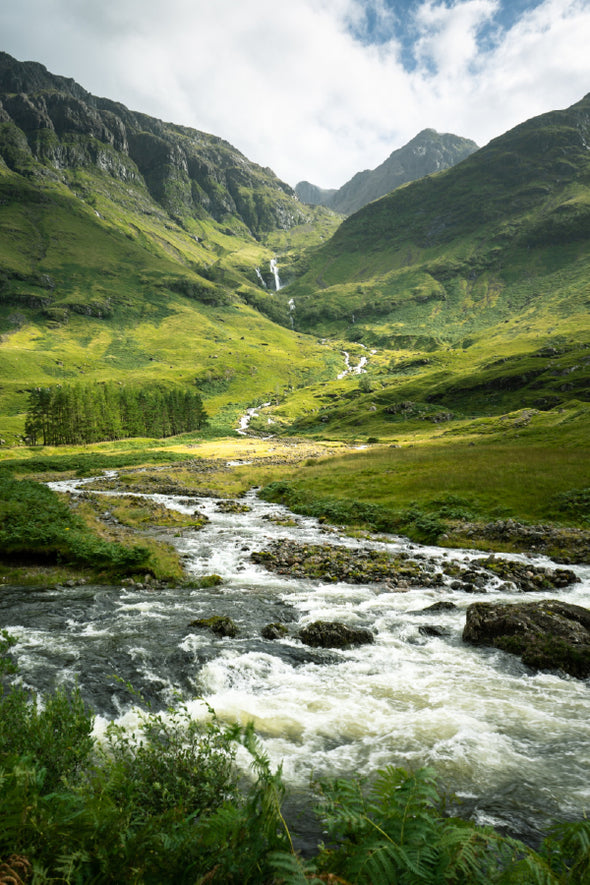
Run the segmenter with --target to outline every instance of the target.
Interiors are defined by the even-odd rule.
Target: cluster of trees
[[[88,444],[100,441],[142,436],[161,438],[201,429],[208,419],[199,394],[196,390],[166,390],[156,387],[130,387],[112,382],[103,383],[62,385],[34,389],[30,394],[25,424],[25,436],[31,444],[56,445]]]

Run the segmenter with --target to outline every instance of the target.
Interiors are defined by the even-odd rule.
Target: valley
[[[425,130],[435,167],[369,202],[388,168],[416,169],[414,148],[395,152],[372,179],[360,176],[362,202],[320,205],[312,186],[298,192],[218,137],[136,113],[40,66],[0,53],[0,710],[0,760],[28,752],[45,720],[26,692],[54,695],[82,733],[58,738],[81,760],[62,770],[49,753],[47,784],[60,785],[73,881],[88,881],[103,825],[121,850],[100,868],[143,884],[173,855],[180,871],[197,825],[203,844],[230,845],[223,869],[207,851],[196,882],[234,881],[226,870],[252,845],[253,882],[344,882],[316,822],[293,849],[298,813],[309,823],[309,771],[347,781],[326,789],[324,799],[343,791],[349,824],[360,825],[352,777],[385,778],[397,797],[423,776],[425,820],[445,805],[420,766],[434,765],[464,805],[461,822],[441,811],[429,843],[462,845],[475,833],[479,881],[577,883],[546,867],[551,816],[586,832],[588,626],[564,643],[550,632],[540,642],[543,667],[520,660],[514,637],[480,648],[462,641],[465,616],[472,603],[518,605],[524,592],[542,608],[549,596],[587,613],[590,539],[590,98],[530,120],[484,146]],[[371,632],[374,643],[343,649],[307,649],[299,632],[316,620]],[[184,808],[196,771],[210,783],[227,776],[208,808]],[[50,834],[59,816],[34,762],[29,782]],[[205,734],[205,755],[186,773],[182,753],[167,765],[181,717],[180,747]],[[57,867],[52,836],[39,840],[33,815],[23,851],[43,842],[38,861]],[[93,776],[87,767],[92,741],[113,743]],[[145,727],[150,772],[129,748]],[[80,849],[68,822],[80,814],[90,841]],[[23,797],[13,769],[9,786],[16,817]],[[431,631],[422,630],[425,608],[441,603]],[[558,841],[552,864],[578,857]],[[454,881],[470,881],[458,848]],[[285,783],[291,792],[288,824],[280,812]],[[241,633],[215,634],[220,621],[232,620]],[[33,723],[18,736],[10,724],[27,714]],[[245,755],[257,773],[245,793]],[[154,811],[155,831],[143,816],[143,801]],[[166,786],[166,769],[180,772],[178,784]],[[357,842],[370,845],[375,832],[364,829]],[[299,851],[321,860],[306,868]],[[84,702],[98,715],[89,727]],[[458,152],[444,155],[443,138]]]

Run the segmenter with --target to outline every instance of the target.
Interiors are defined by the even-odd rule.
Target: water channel
[[[274,764],[282,762],[286,782],[302,790],[314,776],[363,775],[389,764],[411,767],[433,764],[445,785],[462,799],[465,815],[531,840],[553,818],[574,819],[590,809],[590,683],[552,673],[532,673],[516,658],[496,650],[467,646],[461,639],[467,605],[478,600],[520,601],[523,594],[500,588],[497,581],[471,594],[445,587],[393,591],[382,584],[358,585],[302,579],[272,573],[251,560],[251,554],[284,537],[307,543],[370,546],[435,558],[442,563],[474,559],[478,553],[417,546],[400,537],[369,541],[350,538],[309,518],[295,517],[296,526],[278,525],[276,519],[291,515],[282,507],[260,501],[252,491],[243,501],[252,509],[242,513],[222,513],[215,498],[199,498],[198,509],[210,518],[203,529],[168,538],[180,549],[189,575],[219,574],[223,584],[207,590],[89,585],[43,589],[3,588],[0,598],[0,624],[19,640],[14,649],[23,682],[41,690],[63,680],[77,680],[84,696],[98,712],[97,731],[113,718],[134,725],[133,699],[122,682],[130,682],[158,710],[182,696],[196,716],[206,715],[200,698],[205,698],[224,721],[253,722]],[[346,651],[310,649],[296,638],[297,629],[319,618],[372,629],[376,643]],[[189,626],[193,619],[228,614],[240,629],[236,639],[222,638]],[[588,607],[590,567],[574,567],[582,582],[549,594]],[[182,512],[194,512],[195,499],[157,495],[152,498]],[[279,621],[290,627],[287,638],[272,641],[261,638],[263,625]],[[456,609],[426,614],[423,609],[442,599],[454,602]],[[83,490],[86,480],[52,483],[56,490]],[[548,593],[526,593],[527,600],[546,598]],[[428,625],[442,628],[443,635],[428,635]]]

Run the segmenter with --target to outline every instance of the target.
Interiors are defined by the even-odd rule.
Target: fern
[[[540,853],[542,857],[546,858],[550,866],[560,877],[557,881],[566,885],[590,885],[590,820],[585,819],[577,822],[568,822],[555,825],[543,844]]]

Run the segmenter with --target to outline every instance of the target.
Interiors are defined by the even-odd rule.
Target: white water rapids
[[[244,500],[252,509],[244,513],[221,513],[216,498],[193,500],[157,495],[153,498],[186,513],[198,507],[211,521],[200,531],[184,530],[181,537],[167,538],[182,551],[188,572],[195,577],[217,573],[224,583],[209,590],[86,586],[36,590],[5,587],[0,595],[0,624],[19,639],[14,650],[23,682],[42,690],[57,681],[78,679],[83,694],[99,713],[99,725],[114,717],[133,724],[132,699],[119,680],[127,680],[158,708],[170,703],[179,691],[196,715],[203,716],[202,696],[224,721],[253,721],[274,764],[283,763],[286,782],[303,789],[312,775],[363,775],[389,764],[411,767],[433,764],[444,783],[464,800],[464,813],[531,839],[552,818],[576,818],[590,809],[590,683],[551,673],[532,673],[514,657],[496,650],[470,647],[461,640],[467,605],[481,599],[523,600],[522,594],[499,589],[497,580],[483,592],[469,593],[444,587],[393,592],[378,584],[357,585],[294,578],[269,572],[250,560],[250,554],[281,538],[311,543],[371,546],[435,557],[442,562],[475,558],[478,553],[418,547],[402,539],[370,542],[348,538],[308,518],[296,517],[296,527],[279,526],[271,519],[290,515],[283,507],[262,502],[251,492]],[[296,638],[298,628],[316,619],[335,620],[372,629],[376,643],[347,651],[309,649]],[[194,618],[228,614],[241,631],[235,639],[222,639],[188,625]],[[549,595],[588,606],[590,567],[575,567],[582,582]],[[260,637],[263,625],[279,621],[289,625],[289,638],[272,641]],[[420,611],[440,599],[455,602],[457,609],[434,613]],[[430,624],[445,628],[445,636],[425,636],[419,629]],[[84,488],[85,480],[52,483],[57,490]],[[548,594],[526,593],[527,600],[546,598]]]

